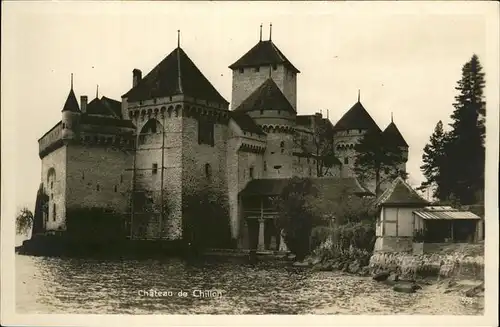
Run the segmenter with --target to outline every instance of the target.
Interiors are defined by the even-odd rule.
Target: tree
[[[333,136],[333,127],[330,121],[327,119],[322,118],[320,114],[313,116],[312,133],[310,137],[308,137],[304,134],[297,132],[295,136],[295,142],[302,152],[313,156],[316,160],[316,172],[318,177],[322,177],[327,174],[329,170],[334,164],[336,160],[334,153]]]
[[[302,260],[309,252],[309,242],[311,230],[316,223],[314,215],[310,205],[311,199],[315,197],[316,190],[311,180],[312,179],[293,177],[285,187],[280,195],[275,202],[278,212],[278,228],[284,230],[284,239],[287,246],[291,252],[295,254],[298,260]]]
[[[20,211],[16,218],[16,233],[20,235],[25,234],[23,235],[28,235],[33,225],[33,214],[28,208],[24,207]]]
[[[381,183],[388,179],[393,179],[399,176],[406,177],[406,172],[402,171],[398,167],[405,162],[404,152],[401,148],[389,140],[386,140],[383,135],[379,130],[369,130],[364,135],[360,142],[356,144],[355,149],[356,151],[355,166],[354,170],[358,178],[362,181],[375,180],[375,195],[379,196]]]
[[[424,190],[430,187],[433,188],[433,196],[437,198],[442,198],[449,195],[449,188],[444,183],[444,178],[446,174],[446,165],[448,162],[446,159],[445,148],[448,136],[444,131],[442,121],[439,121],[436,126],[428,144],[425,145],[424,149],[424,153],[422,157],[423,164],[420,168],[426,180],[421,185],[418,189],[420,190]]]
[[[445,147],[446,157],[450,164],[446,166],[449,171],[449,176],[444,182],[450,184],[451,192],[459,199],[462,204],[471,204],[475,202],[478,190],[484,190],[484,172],[485,156],[484,139],[485,129],[484,125],[485,105],[483,94],[483,89],[485,85],[485,75],[482,71],[482,67],[477,56],[473,55],[471,59],[462,68],[462,77],[457,83],[456,89],[460,93],[455,97],[454,110],[451,116],[452,120],[450,135]]]

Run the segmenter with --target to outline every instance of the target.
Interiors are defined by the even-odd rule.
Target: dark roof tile
[[[229,68],[234,70],[239,68],[261,66],[277,64],[283,64],[287,66],[291,69],[296,73],[301,73],[284,55],[276,46],[271,40],[267,41],[260,41],[244,55],[238,60],[229,67]]]
[[[125,120],[110,116],[110,117],[97,116],[89,114],[83,114],[81,117],[81,123],[84,124],[94,125],[101,126],[109,126],[118,127],[131,128],[135,129],[135,126],[131,120]]]
[[[428,201],[424,200],[417,192],[400,177],[397,177],[393,182],[390,187],[387,188],[378,199],[377,202],[378,205],[387,206],[396,206],[400,205],[403,206],[414,205],[418,207],[427,205]]]
[[[260,126],[255,123],[255,122],[250,116],[243,112],[237,112],[231,111],[230,114],[231,117],[242,130],[246,132],[254,133],[260,135],[267,135],[263,131]]]
[[[324,177],[322,178],[312,178],[311,180],[314,186],[323,194],[327,194],[329,197],[338,196],[347,192],[350,194],[361,195],[365,195],[369,196],[373,194],[359,183],[357,179],[353,177],[344,178],[328,177]],[[240,193],[242,196],[268,196],[279,195],[290,181],[290,179],[255,179],[250,181]]]
[[[273,80],[272,78],[269,78],[244,100],[234,111],[246,112],[250,111],[259,110],[266,110],[270,109],[288,111],[292,113],[296,113],[292,106],[288,100]]]
[[[76,112],[80,112],[79,105],[73,90],[72,88],[69,93],[63,108],[62,111],[69,111]]]
[[[404,147],[408,147],[408,145],[397,127],[394,122],[391,122],[383,132],[383,135],[386,140],[390,142],[393,142],[395,145]]]
[[[224,104],[229,104],[213,86],[181,48],[176,48],[150,72],[134,87],[122,96],[127,97],[129,101],[135,101],[146,100],[161,97],[183,94],[197,99],[211,101]]]
[[[373,129],[377,131],[381,131],[379,127],[360,102],[359,101],[350,108],[334,126],[334,131],[348,130],[353,129],[358,129],[369,130]]]

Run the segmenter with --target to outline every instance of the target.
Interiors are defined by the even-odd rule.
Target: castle
[[[127,227],[132,238],[174,240],[183,238],[183,218],[186,212],[186,198],[209,185],[211,192],[220,192],[227,200],[232,237],[241,248],[249,247],[253,236],[260,248],[270,248],[279,243],[279,233],[272,222],[277,216],[267,201],[269,197],[278,194],[287,180],[293,176],[310,177],[332,189],[345,186],[354,194],[370,194],[369,190],[359,183],[353,173],[355,153],[354,146],[367,130],[379,128],[358,100],[335,125],[320,114],[299,115],[297,108],[297,77],[300,72],[271,40],[262,40],[262,31],[258,43],[229,67],[232,71],[232,103],[224,99],[179,45],[144,77],[139,69],[134,69],[131,89],[119,101],[103,96],[89,101],[83,94],[78,102],[72,85],[62,111],[61,121],[39,139],[39,153],[42,163],[42,188],[47,198],[43,215],[43,231],[65,231],[67,213],[72,208],[104,207],[128,216]],[[336,151],[328,167],[323,167],[325,161],[314,151],[315,133],[319,124],[327,127],[327,139]],[[396,140],[407,153],[409,147],[392,121],[384,132]]]

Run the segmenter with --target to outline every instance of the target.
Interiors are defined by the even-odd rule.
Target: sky
[[[2,2],[2,143],[9,142],[11,148],[2,150],[2,161],[10,164],[11,170],[2,169],[2,176],[9,176],[16,185],[9,185],[16,207],[26,206],[33,209],[37,189],[41,179],[41,161],[38,155],[38,139],[61,119],[61,110],[70,88],[70,74],[74,73],[74,89],[77,96],[86,95],[92,100],[99,84],[99,94],[119,100],[131,88],[133,68],[140,68],[145,75],[177,46],[177,29],[181,30],[181,46],[203,73],[227,100],[231,100],[231,72],[228,67],[259,41],[259,25],[263,24],[263,38],[268,40],[269,22],[273,24],[272,40],[300,71],[297,84],[298,114],[311,114],[321,110],[334,123],[356,102],[359,88],[362,103],[383,130],[390,122],[392,111],[394,120],[410,147],[407,167],[411,185],[417,186],[424,180],[420,170],[423,149],[439,119],[448,124],[462,66],[475,52],[484,66],[487,88],[489,79],[498,77],[497,52],[490,52],[487,40],[492,38],[487,29],[486,10],[467,7],[466,3],[452,7],[408,3],[404,5],[377,3],[281,3],[207,2],[197,3],[81,2],[77,3],[57,2]]]

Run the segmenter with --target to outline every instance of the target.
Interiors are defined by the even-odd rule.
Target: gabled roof
[[[239,105],[234,111],[246,112],[250,111],[259,110],[269,110],[267,109],[288,111],[292,113],[296,113],[292,106],[288,100],[276,84],[272,78],[269,78],[264,82]]]
[[[243,112],[239,112],[231,111],[230,116],[243,131],[253,133],[260,135],[266,135],[266,133],[262,130],[260,126],[255,123],[255,122],[250,116]]]
[[[395,145],[404,147],[408,147],[407,143],[404,139],[402,135],[397,127],[394,122],[391,121],[391,122],[386,128],[383,132],[383,136],[387,141],[394,142]]]
[[[374,129],[380,131],[379,127],[360,102],[358,101],[350,108],[334,126],[334,131],[337,131],[353,129],[360,129],[367,130]]]
[[[340,195],[344,192],[351,194],[362,196],[364,195],[369,196],[373,194],[359,183],[357,179],[353,177],[342,178],[332,177],[324,177],[320,178],[311,178],[313,185],[323,194],[328,195],[329,198]],[[290,181],[290,179],[255,179],[250,181],[240,193],[240,195],[247,196],[274,196],[279,195]]]
[[[282,64],[287,66],[296,73],[301,73],[284,55],[276,46],[271,40],[267,41],[260,41],[252,48],[238,60],[229,67],[232,70],[240,68],[260,66],[278,64]]]
[[[424,200],[417,192],[400,177],[397,177],[393,182],[382,194],[377,201],[377,205],[386,206],[393,206],[404,205],[402,206],[414,205],[418,207],[427,205],[428,201]]]
[[[181,94],[192,97],[197,99],[211,101],[224,104],[229,104],[213,86],[182,49],[179,47],[174,50],[165,58],[134,87],[121,97],[127,97],[129,101],[137,101]]]
[[[119,118],[121,118],[121,103],[115,100],[110,99],[103,96],[101,99],[97,98],[94,99],[87,105],[86,114],[95,115],[101,115]]]
[[[62,111],[69,111],[76,112],[80,112],[79,105],[75,95],[73,89],[71,88],[63,108]]]

